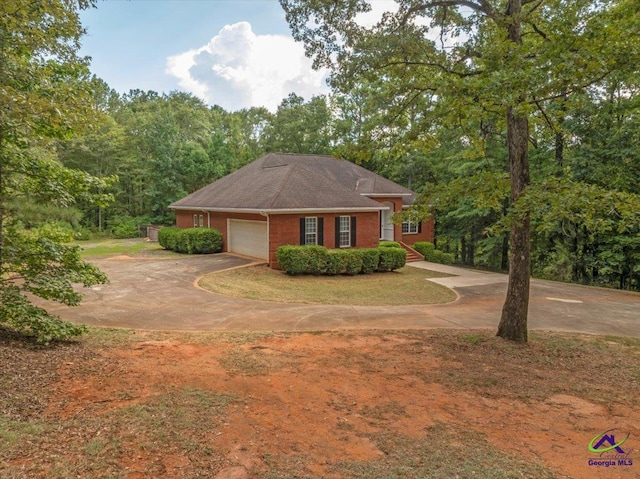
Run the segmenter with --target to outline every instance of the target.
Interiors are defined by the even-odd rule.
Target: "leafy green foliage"
[[[81,260],[78,247],[64,245],[72,236],[72,229],[61,227],[59,222],[65,209],[71,212],[78,201],[105,206],[112,197],[107,191],[116,178],[100,178],[79,170],[63,166],[57,156],[55,141],[70,139],[77,131],[88,131],[97,119],[87,80],[88,75],[87,60],[76,55],[82,30],[76,9],[89,7],[93,2],[82,0],[75,2],[58,0],[32,3],[8,0],[0,4],[0,103],[3,107],[0,111],[0,323],[45,343],[78,335],[84,331],[82,327],[64,322],[31,302],[30,295],[72,306],[80,303],[81,295],[72,287],[79,282],[86,287],[108,281],[96,267]],[[73,213],[67,219],[73,226]],[[55,213],[48,218],[45,211]]]
[[[299,246],[289,245],[279,246],[276,252],[276,257],[280,268],[288,274],[293,275],[305,274],[307,270],[307,260],[306,255],[304,255]],[[333,265],[330,274],[338,274],[339,271],[332,272],[338,267]]]
[[[140,236],[140,226],[147,224],[150,222],[148,217],[142,217],[114,216],[109,219],[109,231],[114,238],[135,238]]]
[[[362,274],[368,274],[372,273],[377,270],[379,262],[380,253],[378,249],[370,248],[365,248],[356,250],[362,258]]]
[[[3,275],[0,290],[0,322],[44,343],[79,335],[86,330],[82,327],[65,322],[50,314],[43,308],[33,305],[24,293],[32,294],[47,300],[52,300],[71,306],[78,305],[82,297],[72,286],[76,283],[82,283],[85,287],[107,282],[107,277],[94,266],[81,260],[79,247],[59,244],[54,233],[53,237],[8,228],[4,230],[3,259]]]
[[[170,250],[180,253],[191,254],[207,254],[218,253],[222,251],[223,243],[222,235],[218,230],[211,228],[188,228],[164,227],[159,230],[158,235],[159,244],[164,248]]]
[[[305,274],[322,275],[330,275],[345,274],[349,275],[368,274],[379,270],[379,260],[381,253],[378,249],[369,248],[347,249],[330,249],[320,246],[307,246],[285,245],[278,248],[276,255],[279,267],[288,274],[293,275]],[[405,265],[404,261],[399,267],[400,261],[399,256],[395,256],[395,260],[388,260],[384,267],[387,268],[387,263],[394,265],[393,270]],[[406,252],[400,250],[404,255],[406,262]]]
[[[453,254],[444,252],[436,249],[433,243],[427,242],[416,242],[413,246],[414,249],[424,256],[425,261],[433,262],[438,263],[450,265],[454,263],[455,259]]]
[[[402,247],[399,242],[391,241],[380,241],[378,245],[379,248],[402,248]]]
[[[394,248],[379,248],[379,262],[377,270],[380,271],[393,271],[402,267],[405,266],[407,254],[404,249]]]

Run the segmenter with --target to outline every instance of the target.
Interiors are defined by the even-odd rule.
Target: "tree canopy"
[[[536,131],[550,128],[562,142],[562,126],[568,109],[590,88],[599,86],[614,73],[638,71],[639,47],[634,38],[640,27],[638,15],[628,15],[638,7],[634,0],[581,1],[547,0],[401,0],[395,10],[386,12],[375,25],[368,27],[361,24],[357,15],[371,10],[371,5],[363,0],[336,2],[328,0],[281,0],[295,39],[303,42],[316,67],[325,66],[332,70],[331,84],[337,90],[348,93],[358,84],[370,85],[378,93],[381,124],[371,129],[380,138],[385,138],[411,153],[419,143],[437,139],[438,125],[462,128],[465,142],[474,146],[478,157],[485,156],[485,142],[493,129],[504,132],[509,171],[510,195],[505,201],[509,222],[509,284],[498,332],[501,337],[526,342],[530,269],[531,202],[524,201],[531,185],[530,142]],[[434,203],[425,195],[425,205]]]
[[[0,322],[45,342],[79,334],[83,328],[62,321],[32,303],[28,294],[70,305],[77,304],[82,296],[73,289],[74,282],[87,286],[106,281],[106,277],[96,268],[80,259],[79,248],[61,244],[61,232],[55,228],[29,228],[24,222],[26,209],[49,208],[49,214],[57,211],[50,207],[68,208],[79,198],[104,204],[109,199],[99,191],[108,187],[109,181],[91,176],[83,171],[66,168],[57,159],[54,140],[69,139],[74,132],[95,122],[87,84],[88,68],[87,61],[77,56],[82,29],[78,20],[77,9],[89,6],[87,1],[75,3],[59,0],[45,2],[9,0],[0,4],[0,139]]]

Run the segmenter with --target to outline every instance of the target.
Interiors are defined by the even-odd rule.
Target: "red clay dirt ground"
[[[250,478],[629,478],[640,477],[640,407],[640,340],[604,337],[534,333],[529,345],[518,345],[494,337],[492,331],[368,331],[286,334],[187,334],[94,330],[82,341],[49,349],[26,346],[0,330],[0,478],[210,478],[227,479]],[[589,466],[588,461],[599,458],[586,448],[595,435],[613,428],[617,442],[630,433],[622,447],[634,465]]]

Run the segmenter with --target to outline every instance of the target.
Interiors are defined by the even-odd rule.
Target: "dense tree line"
[[[136,236],[137,226],[149,223],[172,224],[168,204],[271,151],[331,154],[353,161],[422,193],[436,206],[438,247],[454,254],[458,263],[494,270],[508,270],[509,187],[505,124],[491,114],[476,118],[457,118],[444,125],[431,125],[429,138],[422,138],[412,129],[422,111],[447,107],[444,101],[416,105],[405,113],[404,126],[382,130],[381,125],[388,125],[391,112],[382,107],[380,92],[373,83],[362,83],[347,94],[336,92],[329,97],[319,96],[307,100],[293,94],[283,100],[275,114],[261,107],[229,112],[180,91],[167,94],[133,91],[120,96],[95,77],[90,82],[96,107],[103,115],[96,129],[58,144],[59,159],[67,166],[84,170],[98,177],[118,176],[108,191],[115,199],[107,208],[81,203],[79,213],[70,218],[69,209],[59,212],[61,221],[74,223],[81,229]],[[631,211],[640,193],[640,101],[638,76],[631,73],[610,76],[571,99],[563,98],[548,111],[534,112],[530,141],[533,185],[531,193],[533,275],[544,278],[633,289],[640,288],[640,241],[638,226]]]

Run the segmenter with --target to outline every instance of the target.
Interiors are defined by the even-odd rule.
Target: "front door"
[[[381,231],[380,238],[383,240],[394,241],[394,224],[390,221],[394,211],[393,212],[394,204],[390,202],[385,202],[383,205],[388,207],[389,209],[381,211]]]

